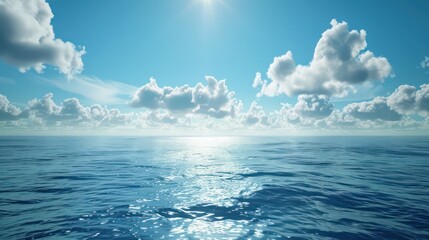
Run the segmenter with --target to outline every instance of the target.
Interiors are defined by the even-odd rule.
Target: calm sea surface
[[[297,137],[271,138],[251,137],[245,138],[161,137],[0,137],[0,239],[213,239],[429,239],[429,138],[419,137]]]

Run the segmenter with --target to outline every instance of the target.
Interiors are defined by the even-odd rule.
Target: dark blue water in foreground
[[[93,239],[348,239],[429,239],[429,138],[403,137],[380,137],[222,138],[181,138],[87,137],[0,137],[0,239]]]

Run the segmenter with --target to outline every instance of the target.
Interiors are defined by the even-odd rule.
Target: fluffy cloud
[[[226,118],[217,118],[208,114],[199,114],[196,112],[171,112],[166,109],[158,109],[146,110],[138,112],[122,113],[117,109],[112,109],[99,104],[95,104],[88,106],[82,105],[78,98],[69,98],[58,103],[54,101],[54,95],[50,92],[39,99],[37,98],[28,101],[27,105],[21,109],[11,104],[5,96],[0,95],[0,127],[10,126],[14,127],[19,126],[23,128],[33,128],[42,127],[46,128],[69,127],[80,129],[94,129],[106,127],[114,129],[162,129],[166,128],[176,130],[182,128],[192,129],[205,128],[209,126],[219,126],[225,128],[231,127],[231,124],[225,124]],[[216,120],[220,123],[215,123],[211,120]],[[232,122],[231,118],[227,118]]]
[[[262,74],[259,72],[257,72],[254,79],[252,86],[254,88],[258,88],[256,87],[263,86],[264,84],[264,80],[262,78]]]
[[[57,105],[56,104],[53,99],[53,95],[52,93],[48,93],[41,99],[34,99],[28,102],[28,106],[27,107],[24,111],[30,113],[30,111],[33,115],[40,116],[45,116],[58,115],[61,110],[61,107]]]
[[[223,118],[227,116],[234,117],[241,108],[241,102],[234,98],[235,93],[227,88],[225,80],[218,81],[214,77],[206,76],[207,85],[205,86],[200,83],[193,87],[186,85],[174,88],[170,87],[159,87],[157,84],[155,79],[151,78],[149,83],[143,86],[136,91],[129,105],[132,107],[145,107],[151,109],[164,109],[171,112],[190,113],[195,113],[207,115],[217,118]]]
[[[162,89],[162,94],[157,103],[159,107],[136,112],[122,113],[117,109],[113,109],[97,104],[85,106],[76,98],[70,98],[55,103],[53,94],[49,93],[42,98],[30,100],[24,108],[20,108],[11,104],[5,96],[0,95],[0,128],[57,129],[75,129],[88,130],[92,129],[129,130],[133,133],[140,129],[144,131],[153,129],[155,131],[162,129],[171,134],[178,131],[197,133],[205,132],[218,133],[231,133],[235,131],[248,133],[249,129],[257,131],[262,130],[266,133],[280,133],[285,130],[289,133],[299,134],[303,131],[309,133],[321,131],[345,131],[363,129],[389,129],[394,130],[409,129],[427,129],[429,121],[428,113],[429,93],[429,85],[423,85],[418,89],[414,87],[404,85],[399,87],[393,94],[387,97],[377,97],[370,101],[352,103],[341,109],[335,109],[328,97],[321,95],[299,95],[296,105],[284,104],[278,111],[266,112],[263,107],[254,101],[247,112],[237,111],[234,118],[218,118],[207,113],[203,114],[197,112],[201,103],[177,107],[167,106],[165,102],[166,95]],[[174,89],[174,97],[190,95],[188,89],[192,90],[190,94],[194,100],[197,88],[183,87]],[[424,119],[415,117],[416,112],[427,118]],[[207,90],[210,84],[201,87]],[[198,96],[205,96],[204,92]],[[217,85],[218,81],[211,83]],[[169,109],[181,109],[180,111]]]
[[[251,105],[248,112],[246,112],[243,116],[243,123],[246,125],[255,125],[259,123],[260,124],[264,125],[268,125],[268,121],[267,123],[268,118],[266,114],[263,109],[264,108],[257,103],[258,102],[253,101],[251,104]]]
[[[329,102],[329,98],[325,96],[321,95],[301,95],[298,97],[298,101],[294,107],[294,111],[299,115],[303,117],[312,118],[324,118],[328,116],[332,113],[334,107],[332,103]]]
[[[394,92],[390,97],[389,95],[387,102],[390,107],[400,113],[404,114],[413,113],[415,109],[416,99],[416,89],[414,86],[404,85],[400,85]]]
[[[70,98],[65,100],[64,100],[61,107],[60,116],[65,117],[63,118],[80,119],[85,119],[90,118],[89,112],[90,113],[88,108],[81,105],[79,100],[76,98]]]
[[[298,129],[302,127],[308,128],[309,127],[315,127],[315,129],[321,129],[320,123],[330,118],[334,109],[333,104],[329,102],[329,98],[322,95],[301,95],[298,97],[298,101],[295,105],[287,104],[282,104],[282,107],[277,111],[266,113],[263,110],[261,106],[252,104],[249,112],[244,115],[246,117],[244,123],[260,122],[261,125],[275,129],[279,128],[286,129]]]
[[[41,99],[34,99],[28,102],[27,106],[22,111],[21,116],[27,120],[40,125],[49,126],[65,126],[72,125],[70,126],[80,125],[85,126],[116,125],[114,124],[126,125],[131,121],[130,116],[133,114],[123,114],[117,109],[112,109],[96,104],[89,106],[83,106],[77,98],[72,98],[66,99],[59,104],[55,103],[52,93],[48,93]]]
[[[402,115],[397,112],[389,107],[387,103],[387,99],[384,97],[377,97],[371,101],[366,102],[354,103],[347,105],[343,110],[344,112],[357,119],[364,120],[376,120],[393,121],[397,121],[401,119]]]
[[[143,86],[136,91],[129,105],[136,108],[141,107],[145,107],[151,109],[155,109],[160,108],[163,106],[163,102],[164,92],[157,84],[155,79],[151,78],[149,83]]]
[[[55,67],[69,78],[83,70],[83,63],[81,57],[85,54],[85,50],[77,48],[73,43],[64,41],[55,37],[51,21],[53,14],[49,5],[45,0],[0,0],[0,57],[10,64],[15,65],[23,72],[32,68],[38,72],[43,71],[46,63]]]
[[[418,114],[425,117],[429,116],[429,84],[423,84],[418,90],[415,86],[403,85],[399,86],[389,97],[377,97],[370,101],[349,104],[341,110],[334,110],[332,114],[327,118],[325,120],[327,126],[336,127],[343,127],[352,126],[360,128],[391,127],[403,128],[418,127],[422,126],[423,122],[415,120],[411,115]]]
[[[286,126],[289,125],[298,125],[303,121],[302,117],[298,114],[297,114],[292,105],[288,104],[282,104],[282,106],[278,112],[277,113],[277,120],[275,121],[279,127],[282,125],[286,124]]]
[[[287,104],[282,104],[281,110],[276,111],[266,114],[260,106],[254,110],[248,112],[259,112],[257,119],[263,119],[264,125],[274,128],[284,128],[305,127],[316,126],[317,123],[325,119],[330,116],[334,109],[333,104],[329,102],[329,98],[325,96],[321,95],[298,95],[298,101],[295,105]]]
[[[325,119],[326,126],[335,128],[350,127],[355,126],[359,120],[357,119],[356,119],[349,114],[343,111],[336,109],[334,109],[330,116]]]
[[[313,58],[308,65],[297,65],[293,59],[293,54],[289,51],[280,57],[275,57],[267,72],[267,76],[270,81],[262,80],[261,75],[257,74],[252,87],[261,87],[261,94],[269,96],[275,96],[283,93],[289,95],[310,94],[332,96],[345,96],[349,91],[354,90],[354,85],[366,82],[372,80],[383,80],[389,76],[391,72],[391,67],[387,59],[383,57],[377,57],[370,51],[361,52],[367,47],[366,38],[366,32],[363,30],[357,31],[355,30],[349,31],[347,22],[338,23],[336,20],[331,20],[332,27],[323,33],[315,48]]]
[[[403,114],[419,114],[423,116],[429,116],[429,84],[422,84],[419,89],[413,86],[406,85],[402,85],[395,90],[394,93],[389,96],[387,100],[387,104],[393,109]]]
[[[20,114],[21,114],[21,110],[15,106],[10,103],[6,96],[0,94],[0,121],[10,120],[14,120],[18,119]]]

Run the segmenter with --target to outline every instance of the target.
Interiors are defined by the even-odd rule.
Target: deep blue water
[[[93,239],[348,239],[429,239],[429,138],[419,137],[296,137],[272,138],[250,137],[246,138],[162,137],[0,137],[0,239]]]

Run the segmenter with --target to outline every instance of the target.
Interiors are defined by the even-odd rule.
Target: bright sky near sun
[[[429,82],[429,13],[429,2],[417,0],[344,1],[228,0],[162,0],[152,1],[130,0],[125,1],[103,0],[85,1],[38,0],[24,1],[0,0],[0,95],[0,127],[11,130],[18,128],[32,129],[35,123],[46,127],[59,125],[92,127],[113,118],[109,110],[118,109],[117,118],[128,118],[126,125],[141,128],[157,127],[169,129],[197,125],[202,128],[220,125],[243,129],[265,128],[298,129],[342,128],[367,129],[382,125],[388,129],[413,126],[414,130],[427,127],[429,110],[429,86],[423,85]],[[99,112],[103,112],[96,123],[90,105],[100,104]],[[79,120],[71,123],[72,115]],[[212,126],[200,126],[208,121]],[[78,99],[78,103],[65,99]],[[49,111],[45,107],[52,103]]]

